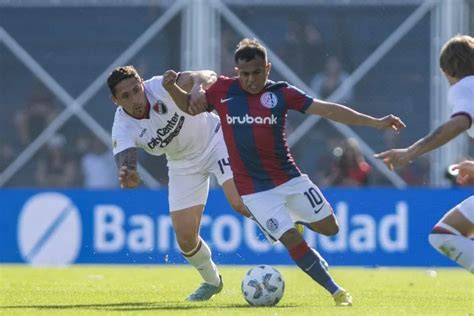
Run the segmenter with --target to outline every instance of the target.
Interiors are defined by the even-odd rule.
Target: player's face
[[[239,78],[242,88],[247,92],[251,94],[256,94],[260,93],[263,89],[265,85],[269,75],[271,67],[271,63],[266,63],[264,59],[259,56],[249,61],[239,59],[237,63],[237,67],[235,69]]]
[[[145,114],[147,102],[144,90],[143,81],[138,79],[134,77],[130,77],[123,80],[118,83],[115,87],[115,96],[112,96],[113,101],[117,104],[123,107],[127,112],[135,117],[141,117]]]

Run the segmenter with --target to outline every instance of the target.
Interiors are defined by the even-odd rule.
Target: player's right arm
[[[118,172],[118,177],[120,184],[121,188],[134,188],[140,185],[141,181],[137,171],[137,148],[133,147],[124,150],[114,155],[114,158],[117,166]]]
[[[164,88],[172,98],[175,103],[182,111],[191,115],[196,115],[200,113],[205,112],[207,108],[207,102],[204,89],[203,89],[202,85],[198,85],[199,88],[195,91],[194,90],[195,95],[194,99],[195,104],[190,108],[190,100],[191,94],[189,94],[179,85],[177,83],[178,76],[176,72],[172,70],[167,70],[163,75],[162,84]]]

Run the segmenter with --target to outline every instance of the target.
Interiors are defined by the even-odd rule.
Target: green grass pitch
[[[191,315],[195,316],[224,315],[372,315],[474,315],[474,278],[470,273],[459,268],[447,269],[437,269],[437,276],[430,275],[426,269],[401,269],[331,268],[331,273],[338,282],[352,293],[355,305],[349,308],[335,307],[332,298],[323,289],[296,267],[277,267],[282,273],[286,282],[285,294],[281,302],[275,307],[250,307],[240,293],[240,282],[249,267],[233,266],[219,266],[224,280],[224,290],[209,302],[189,303],[184,301],[185,297],[197,287],[200,282],[199,274],[188,266],[106,266],[75,266],[64,268],[34,268],[27,266],[0,266],[0,315]]]

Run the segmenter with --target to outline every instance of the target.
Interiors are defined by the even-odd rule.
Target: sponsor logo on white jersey
[[[153,149],[158,146],[161,148],[165,147],[179,134],[184,123],[185,117],[181,116],[177,113],[175,113],[172,118],[168,120],[166,126],[162,128],[156,129],[156,137],[153,137],[147,144],[150,149]]]
[[[247,113],[246,115],[242,117],[238,116],[230,116],[226,113],[226,118],[227,122],[229,125],[240,124],[248,124],[269,125],[276,125],[277,123],[277,117],[273,114],[269,117],[264,117],[258,116],[254,117],[250,116]]]
[[[275,107],[277,105],[278,101],[278,99],[276,95],[272,92],[266,92],[261,95],[260,101],[263,106],[270,109]]]

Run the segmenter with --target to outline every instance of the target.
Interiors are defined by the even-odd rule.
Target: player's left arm
[[[396,116],[391,114],[381,118],[375,118],[371,116],[354,110],[346,106],[340,104],[314,99],[312,103],[305,112],[316,115],[335,121],[346,124],[367,126],[381,129],[382,128],[392,128],[396,131],[399,132],[401,128],[407,127],[401,119]]]

